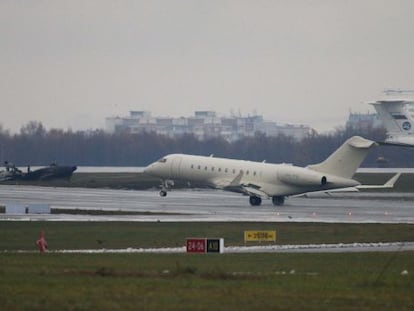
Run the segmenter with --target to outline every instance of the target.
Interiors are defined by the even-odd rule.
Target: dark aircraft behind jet
[[[20,170],[12,164],[6,161],[5,164],[6,171],[0,172],[0,181],[11,181],[18,180],[37,181],[41,181],[57,179],[69,179],[77,168],[76,166],[60,166],[55,164],[51,164],[50,166],[38,169],[31,171],[29,165],[26,174]]]
[[[32,171],[30,171],[30,167],[28,167],[28,172],[22,176],[23,181],[24,180],[46,180],[70,178],[73,173],[77,168],[76,166],[59,166],[55,164],[51,164],[50,166]]]

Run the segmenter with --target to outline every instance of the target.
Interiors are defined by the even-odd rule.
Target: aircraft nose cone
[[[148,175],[155,176],[157,176],[158,170],[156,164],[153,163],[149,165],[145,168],[144,169],[144,173]]]
[[[152,165],[148,165],[150,166],[145,167],[143,171],[145,174],[151,174],[152,170],[153,172]]]

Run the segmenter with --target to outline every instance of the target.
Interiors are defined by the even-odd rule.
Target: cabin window
[[[228,171],[227,167],[226,169],[225,167],[225,173],[229,172]]]
[[[211,169],[213,172],[215,168],[213,167]]]
[[[191,169],[195,168],[194,167],[193,163],[191,166]]]
[[[198,167],[199,171],[201,168],[201,166],[199,164]]]
[[[221,168],[218,168],[218,171],[221,172]]]
[[[236,170],[234,169],[232,171],[234,175],[236,172]]]
[[[255,170],[253,173],[253,174],[255,177],[257,173],[256,172]]]
[[[209,167],[205,166],[205,170],[209,169],[207,168]]]
[[[249,170],[247,170],[246,173],[246,175],[249,175]]]

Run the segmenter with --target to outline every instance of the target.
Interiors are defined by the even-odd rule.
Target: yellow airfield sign
[[[276,231],[269,230],[265,231],[257,231],[248,230],[244,231],[244,238],[245,242],[252,241],[271,241],[275,242],[276,240]]]

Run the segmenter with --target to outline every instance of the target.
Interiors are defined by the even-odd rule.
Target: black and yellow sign
[[[207,252],[209,253],[213,252],[220,253],[220,239],[207,239]]]
[[[223,253],[224,251],[224,239],[222,238],[213,239],[211,238],[190,238],[186,239],[186,245],[187,253]]]
[[[245,231],[244,232],[244,238],[245,242],[252,241],[261,241],[259,242],[266,241],[271,241],[275,242],[276,240],[276,231],[269,230],[267,231],[257,231],[247,230]]]

